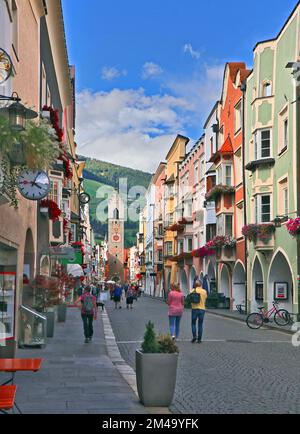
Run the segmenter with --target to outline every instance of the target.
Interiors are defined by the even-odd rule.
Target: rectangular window
[[[222,215],[217,217],[217,234],[218,236],[222,236],[224,233],[224,216]]]
[[[232,237],[233,235],[233,216],[231,215],[225,215],[225,236],[228,236]]]
[[[214,153],[214,141],[213,137],[211,137],[210,142],[210,158]]]
[[[176,253],[180,254],[184,252],[184,245],[183,240],[179,240],[178,243],[178,252]]]
[[[199,162],[197,161],[194,165],[194,185],[198,183],[199,179]]]
[[[49,195],[50,200],[54,201],[58,206],[60,209],[61,207],[61,193],[60,182],[58,181],[51,180],[51,187]]]
[[[222,168],[222,166],[219,166],[217,169],[217,183],[218,185],[223,183]]]
[[[284,148],[288,148],[288,119],[285,119],[284,124]]]
[[[225,165],[225,185],[228,186],[232,186],[232,166],[227,165],[226,167]]]
[[[284,215],[287,216],[288,216],[289,212],[288,199],[288,188],[286,188],[288,187],[284,188],[283,192],[284,200]]]
[[[203,159],[201,159],[200,164],[200,179],[202,180],[205,176],[205,160]]]
[[[192,252],[193,248],[193,238],[188,238],[187,241],[187,252]]]
[[[266,97],[270,97],[272,94],[272,88],[271,83],[267,82],[265,83],[264,83],[262,87],[263,91],[262,90],[263,95],[261,96]]]
[[[255,160],[258,160],[271,157],[271,131],[270,129],[266,129],[264,130],[260,130],[255,133],[254,140],[255,156]]]
[[[172,256],[173,250],[172,242],[166,242],[165,245],[165,255],[168,256]]]
[[[238,133],[242,128],[242,105],[241,101],[240,101],[235,108],[235,133]]]
[[[256,222],[257,224],[268,223],[271,221],[271,196],[269,195],[257,195],[255,199],[255,212]]]

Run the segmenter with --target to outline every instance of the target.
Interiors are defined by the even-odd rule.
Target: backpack
[[[200,294],[196,292],[196,290],[194,291],[193,292],[189,294],[189,299],[192,305],[193,304],[200,304],[201,300],[201,296]]]
[[[90,314],[92,314],[94,309],[93,297],[92,295],[88,295],[84,297],[82,309],[85,313]]]

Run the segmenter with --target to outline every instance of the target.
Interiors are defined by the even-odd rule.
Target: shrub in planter
[[[154,329],[154,324],[149,322],[146,327],[144,338],[141,349],[136,351],[136,373],[138,394],[141,402],[146,406],[153,407],[166,407],[170,405],[173,399],[175,389],[176,381],[178,358],[178,348],[169,336],[159,336],[157,339]]]

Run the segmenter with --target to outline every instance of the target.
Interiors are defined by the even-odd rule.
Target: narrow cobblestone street
[[[300,413],[300,394],[299,390],[300,374],[299,368],[300,350],[292,346],[291,336],[280,332],[266,329],[252,331],[243,323],[229,319],[207,314],[205,325],[204,342],[201,346],[190,344],[190,312],[186,311],[182,320],[181,339],[178,344],[180,351],[180,357],[175,396],[171,411],[176,414],[209,413],[225,414],[234,413]],[[142,340],[146,323],[150,320],[154,322],[157,333],[168,332],[167,307],[163,302],[142,296],[134,306],[133,310],[122,309],[116,310],[111,302],[107,303],[107,309],[122,357],[134,368],[135,364],[135,349],[139,347]]]

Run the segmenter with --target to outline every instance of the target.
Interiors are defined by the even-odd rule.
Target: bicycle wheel
[[[263,316],[259,313],[252,313],[247,317],[246,321],[247,325],[250,329],[258,329],[262,327],[263,325]]]
[[[291,320],[289,312],[287,310],[281,309],[276,312],[274,316],[275,323],[279,326],[285,326],[289,324]]]

